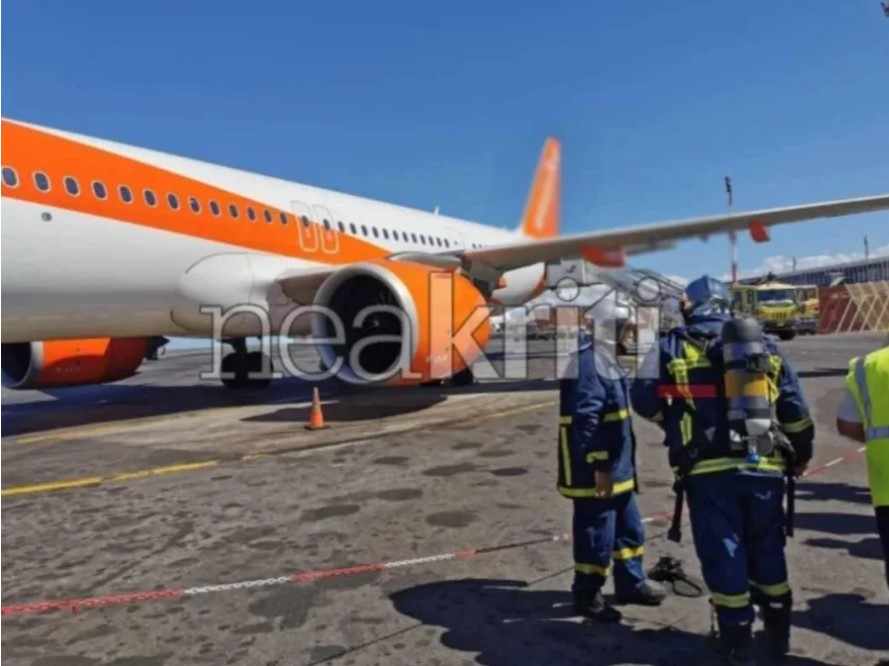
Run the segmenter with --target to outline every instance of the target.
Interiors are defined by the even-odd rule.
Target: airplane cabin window
[[[307,216],[304,215],[300,218],[304,227],[308,227],[310,226],[310,222]]]
[[[92,185],[92,189],[94,194],[98,199],[103,200],[107,198],[107,191],[103,183],[99,181],[93,181]]]
[[[44,172],[35,172],[33,177],[35,186],[37,189],[43,192],[48,192],[51,188],[49,179]]]
[[[118,187],[119,198],[125,203],[129,204],[133,201],[133,197],[132,192],[128,186],[122,185]]]
[[[341,233],[345,233],[345,226],[343,222],[341,221],[340,220],[337,224],[338,228]]]
[[[251,222],[256,220],[256,215],[254,210],[251,206],[246,208],[248,218]]]
[[[155,206],[157,202],[156,197],[153,191],[149,189],[145,189],[143,193],[144,195],[144,199],[147,205],[151,206]]]
[[[209,206],[211,213],[215,216],[219,216],[221,212],[219,205],[216,201],[209,201]]]
[[[168,193],[167,197],[167,201],[169,206],[172,210],[179,210],[179,202],[178,197],[174,194]]]
[[[389,239],[389,235],[387,229],[383,227],[382,231],[384,239],[388,240]]]
[[[271,212],[267,209],[266,208],[263,212],[263,216],[266,223],[270,223],[273,221]]]
[[[426,238],[425,236],[421,234],[420,236],[420,240],[421,244],[425,245],[426,243]]]
[[[282,211],[281,213],[280,211],[280,219],[282,224],[285,225],[288,223],[288,219],[286,213]]]
[[[379,237],[378,231],[376,227],[372,227],[372,232],[374,237],[377,238]]]
[[[449,241],[446,239],[445,238],[444,243],[445,247],[448,248],[450,247]]]
[[[188,203],[191,210],[195,213],[200,213],[201,208],[199,200],[193,196],[188,196]]]
[[[234,204],[229,204],[229,205],[228,209],[231,217],[236,219],[239,215],[238,207]]]
[[[361,225],[361,229],[362,235],[366,236],[364,237],[368,236],[367,226]]]
[[[2,179],[4,184],[9,187],[13,188],[18,186],[18,178],[17,173],[14,168],[8,167],[2,167]]]
[[[411,236],[413,242],[416,243],[418,242],[417,237],[418,236],[414,233],[412,233]]]
[[[399,240],[398,230],[392,230],[392,236],[394,240]]]
[[[331,230],[331,226],[329,220],[325,219],[323,220],[323,224],[326,230]]]
[[[80,191],[78,181],[74,178],[69,176],[64,179],[64,183],[66,191],[72,196],[78,196]]]
[[[349,227],[352,235],[357,235],[357,229],[355,224],[354,223],[350,223]]]

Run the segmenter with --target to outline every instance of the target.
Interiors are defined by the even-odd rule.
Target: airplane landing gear
[[[233,352],[224,356],[221,363],[222,381],[223,385],[231,389],[251,389],[264,388],[269,385],[274,367],[271,359],[268,355],[258,351],[248,352],[245,338],[224,340],[232,347]]]

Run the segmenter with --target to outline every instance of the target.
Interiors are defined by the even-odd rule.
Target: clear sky
[[[734,178],[736,210],[889,192],[889,23],[876,0],[621,2],[254,2],[28,0],[3,6],[2,115],[98,136],[381,199],[502,226],[517,224],[544,137],[551,134],[563,141],[563,229],[568,232],[716,213],[725,210],[724,175]],[[872,251],[889,244],[889,213],[776,229],[770,246],[739,243],[741,270],[758,268],[772,255],[801,257],[862,252],[865,233]],[[672,274],[727,273],[728,241],[719,239],[640,259],[638,263]]]

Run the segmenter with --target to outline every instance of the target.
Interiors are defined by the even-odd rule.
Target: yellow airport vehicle
[[[818,293],[818,287],[815,285],[795,285],[796,299],[799,310],[799,327],[798,332],[801,334],[809,334],[813,335],[817,333],[820,311],[820,307]]]
[[[792,340],[799,331],[800,321],[795,286],[779,282],[770,276],[762,282],[755,284],[733,284],[728,287],[732,295],[734,312],[739,315],[756,318],[760,323],[764,332],[776,335],[782,340]]]

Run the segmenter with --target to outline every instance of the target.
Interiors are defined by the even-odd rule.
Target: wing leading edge
[[[459,254],[472,264],[477,262],[502,271],[506,271],[537,263],[583,258],[599,265],[609,267],[622,265],[627,256],[642,254],[672,247],[676,241],[748,230],[756,243],[769,241],[768,228],[772,226],[823,218],[836,217],[889,210],[889,194],[724,215],[711,216],[548,238],[531,240],[464,251]]]

